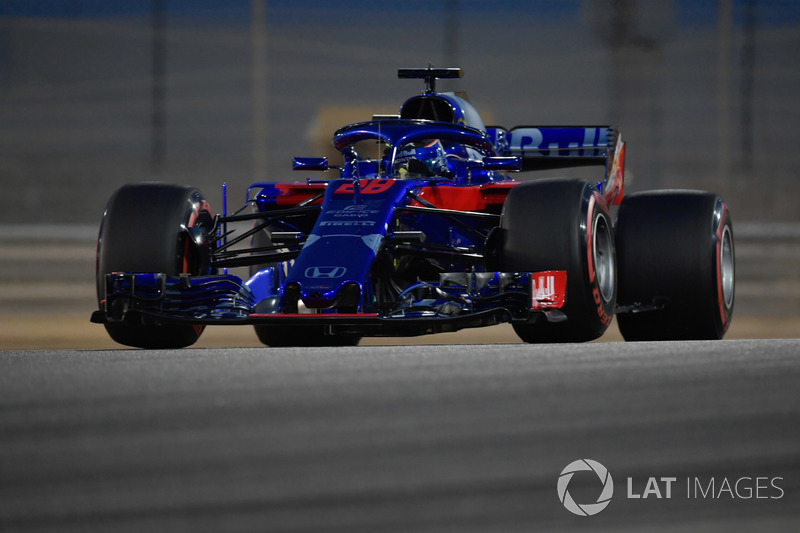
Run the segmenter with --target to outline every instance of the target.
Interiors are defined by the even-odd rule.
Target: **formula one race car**
[[[116,191],[107,204],[100,229],[97,252],[97,289],[99,308],[92,316],[120,344],[150,348],[184,347],[196,342],[206,325],[253,325],[261,342],[271,346],[354,345],[364,336],[411,336],[508,322],[524,342],[579,342],[600,338],[615,316],[625,340],[720,339],[729,327],[734,301],[734,250],[732,224],[726,205],[716,194],[692,191],[653,191],[622,197],[625,145],[618,130],[608,126],[488,128],[464,96],[435,92],[436,79],[461,77],[461,69],[399,69],[399,78],[423,78],[426,90],[403,103],[398,115],[374,117],[372,121],[345,126],[334,133],[333,144],[343,157],[342,166],[331,165],[326,158],[295,158],[294,170],[331,172],[334,176],[304,182],[258,182],[249,187],[244,206],[233,214],[214,215],[202,194],[192,187],[159,183],[128,184]],[[592,165],[602,168],[596,183],[570,178],[547,178],[522,182],[511,180],[507,173]],[[249,267],[249,280],[227,273],[233,267]],[[615,225],[610,206],[619,206]],[[230,226],[246,223],[237,233]]]

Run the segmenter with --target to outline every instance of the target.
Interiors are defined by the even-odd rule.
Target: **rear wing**
[[[603,166],[605,170],[605,179],[598,185],[609,205],[618,204],[622,197],[625,145],[618,130],[609,126],[517,126],[510,130],[500,127],[488,127],[487,132],[492,138],[497,151],[501,156],[516,156],[522,158],[522,171],[528,171],[589,166]]]

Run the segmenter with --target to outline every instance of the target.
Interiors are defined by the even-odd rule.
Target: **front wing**
[[[401,294],[395,307],[387,312],[338,313],[333,310],[318,310],[306,313],[256,313],[256,301],[245,283],[234,275],[190,276],[171,276],[161,273],[113,273],[106,276],[105,298],[101,302],[101,309],[92,314],[92,323],[111,323],[225,325],[324,326],[326,333],[370,336],[411,336],[452,331],[509,322],[526,323],[537,321],[561,322],[567,318],[562,309],[566,302],[566,271],[545,271],[530,273],[443,273],[438,282],[422,282],[411,285]]]

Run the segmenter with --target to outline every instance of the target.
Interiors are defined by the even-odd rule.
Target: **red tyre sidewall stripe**
[[[195,222],[199,215],[201,211],[206,211],[211,212],[210,206],[206,200],[202,200],[202,201],[196,204],[192,212],[188,221],[188,227],[193,227]]]
[[[203,200],[195,204],[187,222],[187,228],[194,227],[196,221],[202,211],[206,211],[211,212],[210,207],[207,201],[203,199]],[[189,273],[188,264],[189,243],[187,238],[185,242],[183,258],[182,271],[184,273]]]
[[[595,309],[603,324],[607,327],[611,322],[612,316],[605,312],[603,299],[600,293],[599,285],[596,282],[595,267],[593,262],[594,258],[593,250],[594,236],[595,206],[604,206],[604,200],[598,191],[594,191],[589,201],[586,225],[586,247],[589,282],[592,287],[592,292],[595,305]],[[605,214],[608,210],[602,209]]]
[[[187,223],[187,227],[193,227],[197,219],[202,211],[206,211],[211,212],[210,207],[206,200],[203,200],[195,204]],[[184,245],[184,251],[182,265],[182,273],[189,273],[188,257],[189,253],[189,239],[186,237]],[[193,328],[197,336],[199,337],[205,329],[205,325],[195,324]]]
[[[586,231],[586,242],[587,260],[589,281],[593,285],[595,281],[595,274],[592,249],[594,229],[594,207],[596,202],[597,192],[595,192],[590,198],[587,212]]]

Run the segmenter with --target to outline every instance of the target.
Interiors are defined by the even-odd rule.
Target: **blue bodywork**
[[[370,276],[370,269],[386,235],[396,205],[400,205],[408,190],[415,188],[416,183],[408,181],[379,179],[365,182],[357,187],[349,180],[333,180],[326,190],[322,211],[286,279],[285,285],[299,286],[300,298],[308,308],[326,309],[334,307],[345,284],[357,284],[358,294],[364,294],[366,298],[359,298],[355,305],[359,312],[368,308],[370,288],[366,283]],[[364,189],[364,193],[359,195],[359,202],[355,202],[355,188]]]

